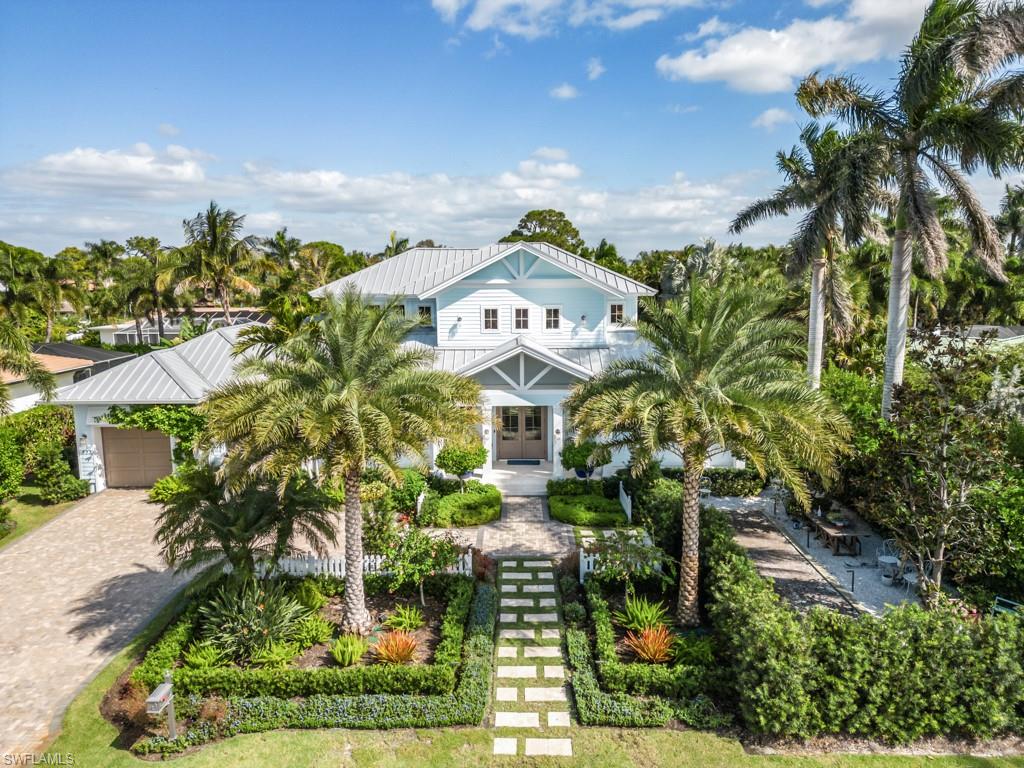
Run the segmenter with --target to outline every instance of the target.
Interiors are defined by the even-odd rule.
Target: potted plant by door
[[[592,455],[599,446],[595,441],[588,441],[577,442],[570,439],[564,444],[561,455],[561,462],[564,469],[570,469],[574,470],[578,478],[583,479],[593,475],[595,464],[591,461]]]

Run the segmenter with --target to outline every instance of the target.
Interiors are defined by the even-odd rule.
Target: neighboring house
[[[643,354],[631,322],[636,317],[638,298],[655,294],[650,287],[545,243],[501,243],[478,249],[414,248],[315,290],[314,296],[339,295],[351,285],[370,300],[382,303],[398,296],[408,316],[424,318],[425,325],[406,342],[431,348],[436,367],[476,378],[483,390],[480,434],[489,454],[482,472],[485,479],[516,493],[543,493],[546,480],[563,475],[559,457],[567,434],[562,402],[575,382],[591,377],[614,360]],[[75,406],[82,473],[97,489],[124,484],[147,484],[171,467],[169,440],[157,435],[136,434],[130,440],[102,421],[110,404],[197,403],[210,388],[231,376],[231,349],[238,327],[213,330],[175,347],[150,353],[127,365],[61,391],[58,400]],[[618,451],[608,469],[624,465],[628,456]],[[713,459],[715,464],[732,465],[732,457],[724,452]],[[666,465],[679,461],[666,455]]]
[[[79,458],[80,477],[89,481],[94,492],[110,487],[146,487],[172,471],[173,439],[159,432],[118,428],[108,423],[104,417],[112,404],[124,407],[163,404],[195,405],[211,389],[231,377],[234,367],[233,349],[241,326],[213,330],[175,346],[153,351],[124,364],[59,390],[55,402],[73,406]]]
[[[50,343],[34,345],[33,357],[54,376],[58,388],[65,386],[89,377],[93,374],[133,358],[134,354],[108,351],[66,343]],[[27,410],[43,402],[43,396],[22,376],[5,371],[0,371],[0,378],[7,385],[11,404],[11,412],[15,413]]]
[[[177,314],[166,313],[163,321],[164,329],[163,340],[174,340],[180,335],[183,322],[187,316],[193,326],[205,327],[210,329],[225,326],[222,307],[195,307],[188,313]],[[133,345],[139,343],[135,320],[126,320],[117,323],[93,326],[88,330],[99,331],[100,343],[112,345]],[[231,325],[242,325],[252,322],[266,322],[270,316],[262,309],[249,307],[241,307],[231,310]],[[142,332],[142,344],[158,345],[161,340],[157,320],[153,319],[140,319],[139,325]]]
[[[1003,346],[1013,346],[1024,342],[1024,326],[973,325],[966,328],[966,336],[973,339],[988,336],[996,347]]]

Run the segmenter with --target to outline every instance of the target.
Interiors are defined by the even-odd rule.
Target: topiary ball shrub
[[[436,456],[435,463],[441,469],[451,474],[461,477],[482,466],[487,461],[487,451],[482,442],[477,441],[464,444],[449,441]]]

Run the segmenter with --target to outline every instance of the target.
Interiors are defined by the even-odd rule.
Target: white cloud
[[[158,129],[159,133],[164,136],[171,137],[177,136],[180,132],[180,128],[173,124],[167,122],[159,124]]]
[[[568,83],[563,83],[554,87],[549,91],[549,95],[553,98],[561,100],[569,100],[577,98],[578,94],[578,90],[575,87]]]
[[[697,105],[690,105],[680,104],[671,104],[666,107],[666,111],[673,114],[691,114],[700,111],[701,107]]]
[[[736,25],[732,23],[723,21],[716,15],[708,19],[700,24],[695,32],[686,35],[684,38],[691,41],[709,37],[718,37],[729,33],[736,29]]]
[[[606,69],[599,57],[591,57],[587,63],[587,76],[589,80],[595,80],[601,77],[606,71]]]
[[[569,154],[566,149],[555,147],[543,146],[538,148],[532,153],[532,157],[542,160],[551,161],[565,161],[569,159]]]
[[[432,0],[432,5],[444,21],[455,24],[462,15],[465,27],[473,31],[497,30],[507,34],[532,39],[553,34],[566,22],[571,26],[598,25],[613,30],[626,30],[659,20],[678,8],[702,6],[706,0]]]
[[[746,27],[724,37],[710,37],[700,47],[687,50],[675,56],[664,54],[657,59],[656,67],[658,72],[670,80],[721,81],[738,90],[757,92],[791,91],[797,80],[815,69],[842,66],[893,56],[908,43],[919,24],[929,0],[850,0],[843,15],[828,15],[817,20],[795,19],[780,29]]]
[[[777,126],[794,120],[794,116],[789,112],[780,108],[769,108],[758,115],[751,123],[752,127],[761,128],[770,132],[774,130]]]

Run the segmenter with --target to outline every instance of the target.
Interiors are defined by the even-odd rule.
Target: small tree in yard
[[[673,584],[673,577],[670,571],[672,561],[663,550],[656,546],[648,543],[640,536],[631,531],[606,532],[604,538],[593,546],[599,555],[596,565],[595,578],[607,584],[624,582],[627,597],[633,590],[633,582],[654,579],[659,580],[664,588]]]
[[[967,564],[972,556],[992,546],[998,528],[991,523],[983,505],[976,504],[976,493],[984,483],[995,480],[1006,466],[1005,441],[1006,421],[989,396],[989,378],[997,363],[987,343],[956,334],[944,337],[931,332],[915,334],[914,356],[923,372],[922,380],[897,387],[890,429],[883,432],[879,465],[885,468],[882,483],[890,503],[879,511],[880,522],[892,531],[895,539],[917,571],[925,603],[933,606],[940,592],[947,563],[961,561]]]
[[[487,458],[487,451],[482,442],[453,442],[449,441],[438,454],[435,460],[436,465],[446,472],[458,476],[462,485],[462,490],[466,489],[464,476],[485,463]]]
[[[448,536],[434,537],[413,526],[408,525],[386,557],[385,568],[392,573],[392,589],[396,590],[408,584],[418,586],[421,604],[425,606],[425,599],[423,585],[427,577],[443,572],[455,564],[458,558],[458,549],[453,539]]]

